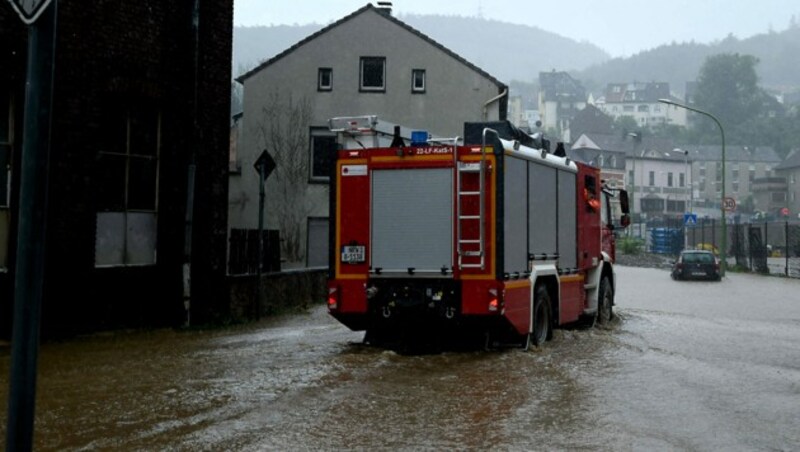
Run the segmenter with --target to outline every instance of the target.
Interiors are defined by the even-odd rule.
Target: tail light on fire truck
[[[327,303],[328,309],[332,311],[338,309],[338,304],[339,298],[338,287],[329,287]]]
[[[498,290],[494,288],[488,290],[490,300],[488,306],[488,310],[491,312],[497,312],[500,308],[500,298],[498,295]]]

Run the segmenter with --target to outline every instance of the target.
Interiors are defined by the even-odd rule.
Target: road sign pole
[[[56,29],[56,1],[37,14],[42,16],[36,23],[29,26],[27,75],[21,164],[17,243],[15,273],[14,305],[6,447],[8,451],[28,451],[32,449],[41,306],[44,279],[46,247],[46,224],[48,180],[48,161],[52,108],[52,91]]]

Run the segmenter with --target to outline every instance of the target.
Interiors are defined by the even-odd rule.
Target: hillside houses
[[[620,117],[627,116],[633,118],[639,127],[650,127],[660,125],[673,125],[686,126],[686,110],[680,109],[669,109],[664,105],[659,103],[659,99],[672,98],[669,84],[664,82],[651,82],[645,83],[634,82],[630,83],[609,83],[603,95],[596,100],[595,105],[602,111],[615,119]]]

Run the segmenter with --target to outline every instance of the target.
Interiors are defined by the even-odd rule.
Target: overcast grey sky
[[[791,17],[795,15],[800,23],[800,2],[795,0],[501,0],[393,0],[393,14],[447,14],[473,17],[478,16],[513,23],[532,25],[575,40],[591,42],[615,56],[626,56],[664,44],[694,40],[703,43],[720,40],[731,34],[741,39],[772,30],[781,31],[787,28]],[[368,0],[292,0],[285,2],[270,0],[235,0],[234,24],[238,26],[293,24],[328,24],[366,5]]]

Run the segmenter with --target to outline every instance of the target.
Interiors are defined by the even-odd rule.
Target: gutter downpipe
[[[488,100],[484,103],[483,110],[483,120],[486,121],[488,120],[488,107],[493,103],[499,100],[508,95],[508,88],[505,88],[500,94]]]

